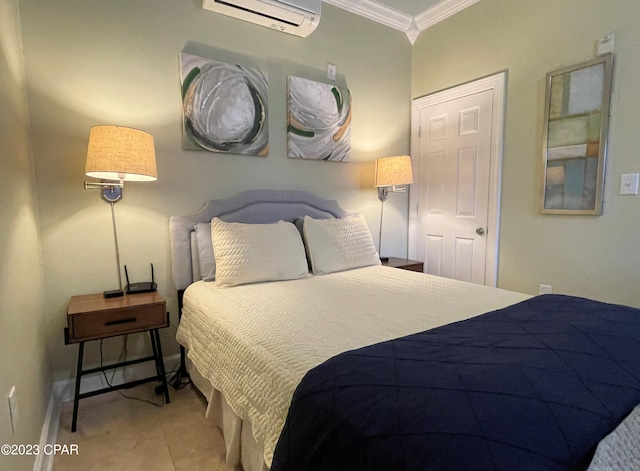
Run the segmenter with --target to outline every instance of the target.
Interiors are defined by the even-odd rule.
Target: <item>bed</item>
[[[224,431],[228,467],[245,470],[468,469],[471,461],[479,469],[542,469],[534,464],[544,462],[544,469],[586,469],[611,469],[612,458],[621,463],[640,463],[637,444],[640,395],[640,318],[634,309],[563,296],[538,297],[381,266],[363,217],[344,210],[336,203],[303,191],[252,190],[224,200],[212,200],[194,214],[170,219],[174,284],[179,294],[181,319],[176,338],[185,349],[191,379],[208,400],[207,415]],[[538,350],[540,345],[524,345],[548,363],[542,366],[553,374],[539,380],[548,387],[531,404],[531,391],[520,391],[502,412],[494,413],[514,391],[504,391],[503,371],[486,368],[500,362],[488,355],[485,362],[469,361],[504,347],[509,359],[508,369],[527,370],[526,381],[534,381],[541,366],[511,361],[523,347],[510,344],[515,340],[503,335],[529,329],[532,322],[541,327],[550,351]],[[613,374],[613,378],[578,378],[580,395],[554,389],[564,371],[556,371],[553,359],[567,344],[579,343],[579,363],[587,376],[591,369],[583,357],[607,350],[598,371]],[[460,391],[461,372],[451,373],[451,355],[463,361],[464,369],[480,363],[482,383]],[[427,401],[443,412],[446,424],[425,427],[444,419],[431,417],[432,408],[420,406],[421,395],[399,396],[409,390],[415,392],[425,379],[437,383]],[[549,412],[550,404],[566,406],[567,396],[580,396],[570,410],[590,409],[579,416]],[[552,437],[530,446],[531,435],[519,433],[537,422],[540,430],[533,435]],[[562,327],[576,322],[583,335],[577,341],[567,338]],[[494,402],[468,400],[479,389],[494,396]],[[593,382],[607,384],[608,392],[591,395]],[[456,394],[474,406],[468,411],[454,401]],[[529,318],[531,311],[548,313],[544,322]],[[605,313],[591,326],[591,311]],[[561,346],[549,341],[560,330]],[[603,342],[589,345],[595,335]],[[213,230],[216,256],[211,252]],[[606,436],[594,458],[595,447]],[[457,439],[471,435],[471,442]],[[541,341],[529,336],[524,342]],[[540,462],[531,456],[545,455]],[[514,456],[513,449],[526,454]]]

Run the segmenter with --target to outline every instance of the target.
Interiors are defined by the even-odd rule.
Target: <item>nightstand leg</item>
[[[186,351],[184,347],[180,344],[180,366],[173,379],[171,385],[173,387],[176,389],[181,389],[184,385],[184,379],[187,383],[191,381],[187,370],[186,363]],[[178,324],[181,321],[183,304],[184,290],[178,290]]]
[[[153,355],[155,360],[155,364],[156,374],[159,379],[161,374],[159,366],[158,358],[162,358],[158,356],[158,354],[157,345],[155,335],[156,330],[150,330],[149,333],[152,347]]]
[[[152,339],[152,345],[154,348],[154,352],[156,359],[156,367],[159,373],[160,378],[162,383],[162,387],[166,403],[169,404],[170,400],[167,383],[163,360],[163,357],[159,333],[157,329],[155,329],[150,332]]]
[[[72,433],[76,431],[77,420],[79,400],[80,388],[82,372],[83,359],[84,345],[83,341],[79,343],[78,359],[77,368],[75,389],[74,402],[71,431]]]

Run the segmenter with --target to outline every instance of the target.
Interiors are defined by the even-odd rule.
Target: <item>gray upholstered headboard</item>
[[[353,214],[342,209],[336,201],[324,199],[306,191],[290,190],[249,190],[226,199],[210,200],[197,212],[184,216],[174,216],[170,218],[170,229],[173,279],[176,290],[185,290],[194,280],[193,276],[196,250],[191,244],[195,244],[194,224],[210,222],[212,218],[217,217],[228,222],[254,223],[259,224],[274,223],[280,220],[291,221],[306,215],[318,219],[337,218]]]

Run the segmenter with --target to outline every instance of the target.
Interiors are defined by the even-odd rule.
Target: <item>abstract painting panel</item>
[[[334,85],[317,82],[297,77],[289,76],[288,118],[288,157],[295,158],[345,162],[350,161],[351,141],[351,95],[348,89]]]
[[[547,98],[545,122],[544,159],[544,176],[541,212],[549,214],[572,214],[595,215],[601,214],[608,121],[612,74],[613,55],[605,55],[597,59],[575,66],[566,68],[547,74]]]
[[[265,73],[257,69],[215,61],[182,52],[181,59],[182,97],[183,107],[183,148],[187,150],[203,150],[218,152],[264,156],[268,155],[269,148],[268,123],[268,81]]]

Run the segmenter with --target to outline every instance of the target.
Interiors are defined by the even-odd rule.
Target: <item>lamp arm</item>
[[[123,181],[113,182],[88,182],[84,181],[84,190],[93,189],[103,189],[107,188],[108,189],[116,187],[123,188]]]
[[[114,203],[118,201],[122,198],[122,193],[124,185],[124,180],[121,179],[120,181],[104,182],[84,182],[84,189],[97,189],[102,190],[102,196],[104,200],[110,203]]]

